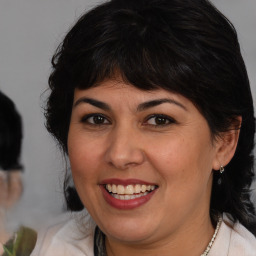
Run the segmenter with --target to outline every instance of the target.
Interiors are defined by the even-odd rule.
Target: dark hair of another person
[[[207,121],[214,140],[223,132],[233,129],[240,129],[240,135],[236,153],[221,175],[217,171],[213,171],[213,183],[211,201],[211,216],[215,218],[214,212],[228,212],[235,221],[239,221],[252,231],[252,221],[255,217],[254,207],[250,199],[250,186],[254,177],[252,152],[254,145],[255,122],[252,98],[247,72],[241,53],[236,31],[230,21],[222,14],[207,0],[114,0],[100,5],[81,17],[66,36],[63,42],[58,48],[52,60],[53,70],[49,80],[49,84],[51,91],[46,108],[47,129],[53,134],[67,155],[67,139],[72,108],[74,88],[85,89],[96,86],[105,79],[114,78],[119,73],[124,81],[142,90],[154,90],[160,88],[180,94],[192,101]],[[65,182],[64,187],[66,199],[69,209],[76,211],[82,210],[83,206],[75,189]],[[237,119],[238,115],[242,117],[242,124],[240,128]]]
[[[22,136],[22,125],[21,118],[15,107],[14,102],[1,92],[0,93],[0,169],[5,171],[18,170],[22,169],[22,165],[20,163],[20,159]]]

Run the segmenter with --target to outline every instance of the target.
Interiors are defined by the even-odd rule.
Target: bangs
[[[95,26],[95,31],[85,30],[86,35],[74,36],[75,42],[71,43],[74,47],[70,53],[74,61],[72,67],[68,67],[71,75],[71,83],[75,88],[86,89],[97,85],[106,79],[111,79],[120,76],[126,84],[130,84],[142,90],[153,90],[158,88],[162,88],[171,91],[189,95],[191,92],[191,88],[188,84],[197,81],[195,73],[190,66],[191,63],[195,67],[194,61],[190,61],[189,51],[184,51],[183,43],[174,35],[166,35],[165,30],[166,23],[161,24],[157,27],[147,20],[141,18],[141,15],[135,15],[127,11],[123,10],[111,16],[107,27],[101,26]],[[68,58],[68,49],[65,50]],[[94,34],[93,39],[90,33]],[[77,44],[76,48],[73,44]],[[74,49],[77,50],[74,54]]]

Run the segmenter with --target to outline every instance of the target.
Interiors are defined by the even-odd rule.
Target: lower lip
[[[136,208],[141,206],[149,201],[154,194],[156,190],[156,189],[144,196],[141,196],[141,197],[129,200],[122,200],[114,198],[110,193],[106,191],[105,187],[102,184],[100,187],[102,191],[104,199],[105,199],[108,204],[115,208],[124,210],[128,210]]]

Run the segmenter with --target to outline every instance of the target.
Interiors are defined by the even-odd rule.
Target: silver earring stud
[[[221,165],[219,170],[221,174],[225,171],[223,170],[225,170],[223,166],[222,167]]]

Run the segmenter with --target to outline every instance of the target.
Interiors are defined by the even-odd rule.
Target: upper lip
[[[105,179],[100,182],[100,185],[111,184],[124,185],[122,186],[133,185],[139,184],[144,185],[156,185],[156,184],[151,182],[145,181],[138,179],[121,179],[115,178],[111,178],[109,179]]]

